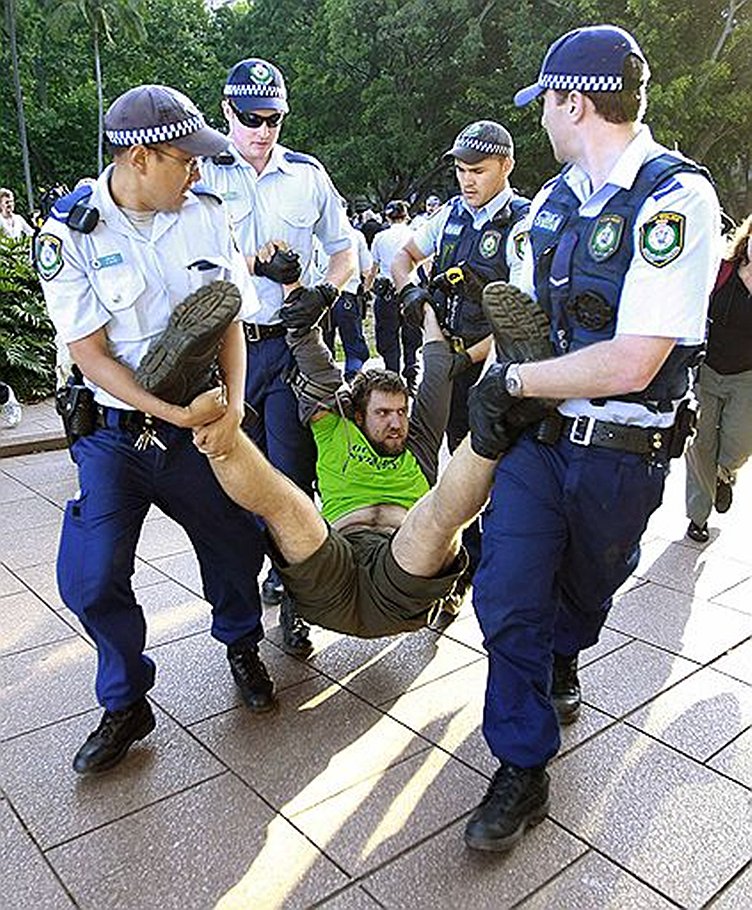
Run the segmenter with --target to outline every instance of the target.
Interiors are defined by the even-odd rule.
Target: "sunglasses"
[[[270,115],[263,116],[253,112],[240,111],[233,101],[228,101],[233,112],[241,124],[245,127],[255,129],[267,124],[270,129],[276,128],[280,125],[284,115],[281,111]]]

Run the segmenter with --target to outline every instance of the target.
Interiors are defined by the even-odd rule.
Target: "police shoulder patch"
[[[62,240],[55,235],[47,233],[40,233],[35,241],[35,260],[38,273],[43,280],[49,281],[59,273],[63,266],[62,245]]]
[[[513,240],[512,241],[515,255],[520,260],[524,259],[525,247],[530,232],[526,230],[520,232],[513,236]]]
[[[686,219],[683,214],[669,211],[663,211],[650,218],[640,229],[640,252],[644,260],[656,267],[663,267],[676,259],[681,253],[684,247],[684,240]]]

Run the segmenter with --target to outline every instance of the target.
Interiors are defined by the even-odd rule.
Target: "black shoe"
[[[578,656],[567,657],[554,653],[553,668],[553,678],[551,695],[554,708],[560,725],[567,725],[573,723],[579,717],[581,706],[581,690],[577,674],[578,662]]]
[[[214,385],[214,368],[222,336],[240,309],[242,296],[233,282],[217,280],[199,289],[179,303],[172,312],[166,328],[152,343],[135,372],[135,379],[145,389],[165,401],[186,406],[196,396]]]
[[[733,488],[731,484],[720,479],[717,479],[714,502],[715,508],[718,513],[725,513],[731,508],[733,497]]]
[[[310,628],[296,612],[294,600],[288,593],[284,592],[281,600],[279,616],[279,624],[282,631],[282,649],[289,655],[302,658],[308,657],[313,652],[313,646],[309,638]]]
[[[482,801],[472,814],[465,828],[465,843],[472,849],[491,851],[507,851],[522,838],[527,827],[535,825],[545,818],[549,807],[549,776],[544,768],[525,769],[503,762],[494,776]]]
[[[261,600],[265,607],[275,607],[281,604],[284,591],[284,587],[274,571],[270,570],[262,584],[261,589]]]
[[[709,539],[709,531],[706,523],[701,526],[692,521],[691,520],[686,532],[686,536],[692,540],[699,543],[706,543]]]
[[[259,657],[257,645],[241,641],[228,646],[227,655],[232,675],[246,706],[253,712],[262,713],[272,710],[275,704],[273,683],[269,676],[265,666]]]
[[[550,321],[543,308],[528,295],[513,285],[499,281],[487,284],[482,293],[482,308],[493,334],[498,358],[515,362],[544,360],[549,358],[555,353],[550,337]]]
[[[105,711],[98,727],[89,736],[77,753],[73,761],[73,769],[80,774],[93,774],[103,772],[113,767],[122,760],[133,743],[144,738],[155,728],[156,724],[149,702],[145,699],[141,699],[125,709],[113,712]]]

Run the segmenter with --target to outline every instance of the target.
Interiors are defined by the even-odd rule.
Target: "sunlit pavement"
[[[752,469],[742,471],[731,512],[710,518],[711,542],[704,547],[684,539],[683,464],[675,465],[663,506],[650,524],[638,573],[621,592],[599,645],[583,655],[582,681],[586,705],[579,721],[564,732],[562,751],[553,764],[551,815],[506,856],[471,854],[461,840],[464,820],[481,797],[494,767],[480,732],[485,673],[481,636],[469,602],[446,634],[423,633],[364,642],[315,629],[316,654],[304,664],[281,652],[275,611],[268,612],[262,652],[279,692],[279,709],[272,715],[252,717],[237,700],[221,646],[212,640],[195,559],[183,530],[155,510],[150,515],[139,546],[135,585],[149,622],[148,648],[159,670],[151,696],[158,726],[111,774],[82,780],[71,769],[72,755],[100,716],[93,692],[95,652],[75,618],[61,605],[55,583],[55,555],[64,504],[76,489],[74,468],[65,450],[0,458],[0,907],[15,910],[51,908],[257,908],[325,906],[328,910],[515,908],[543,910],[660,910],[673,907],[750,910],[752,894]]]

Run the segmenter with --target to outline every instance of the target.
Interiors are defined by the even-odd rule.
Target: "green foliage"
[[[29,401],[46,397],[54,391],[55,379],[55,354],[54,329],[47,315],[39,282],[30,261],[28,240],[13,240],[0,233],[0,378],[11,385],[21,400]]]

